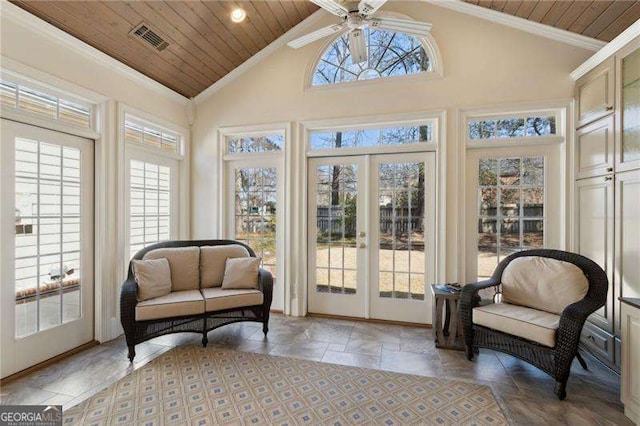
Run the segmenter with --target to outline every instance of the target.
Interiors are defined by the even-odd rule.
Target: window
[[[130,160],[129,178],[130,182],[129,189],[130,201],[129,206],[130,227],[129,225],[130,258],[139,250],[146,246],[160,241],[169,240],[171,236],[171,168],[150,162],[145,162],[134,160]]]
[[[125,141],[128,143],[135,143],[145,145],[150,147],[159,148],[163,151],[174,153],[180,153],[179,138],[177,134],[159,128],[155,128],[133,120],[129,119],[125,121],[124,129]]]
[[[282,151],[284,144],[284,136],[279,134],[272,135],[250,136],[237,136],[229,137],[227,142],[228,144],[228,149],[229,153],[248,153],[259,152]]]
[[[433,123],[426,123],[423,125],[416,125],[367,129],[358,129],[339,131],[315,131],[311,133],[310,138],[311,150],[343,148],[368,147],[387,145],[396,145],[432,142]]]
[[[83,128],[90,128],[92,124],[91,118],[92,112],[90,106],[79,102],[68,99],[61,98],[55,95],[32,87],[28,87],[16,82],[4,80],[0,80],[0,103],[2,106],[52,119]]]
[[[348,34],[342,36],[329,46],[322,56],[315,69],[312,79],[312,86],[319,86],[344,82],[382,78],[403,75],[415,74],[432,70],[432,64],[421,40],[413,36],[384,30],[373,30],[365,27],[364,32],[368,54],[367,61],[353,65],[348,46]]]
[[[479,159],[478,178],[478,205],[477,209],[478,237],[478,278],[489,278],[499,261],[510,254],[523,249],[542,248],[544,244],[545,186],[544,157],[517,157],[483,158]]]
[[[556,135],[556,117],[552,115],[550,116],[537,116],[507,117],[495,119],[491,119],[473,120],[468,123],[468,137],[472,140],[535,137],[541,136]]]
[[[181,208],[182,200],[179,193],[185,190],[180,184],[185,174],[183,156],[186,130],[180,130],[165,126],[129,113],[124,113],[121,131],[125,146],[125,168],[126,172],[124,193],[127,201],[126,208],[126,219],[127,227],[125,231],[126,250],[125,252],[126,262],[141,249],[155,243],[178,238],[180,234],[180,217],[186,214]]]

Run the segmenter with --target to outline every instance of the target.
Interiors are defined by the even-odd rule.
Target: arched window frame
[[[363,80],[337,82],[335,83],[320,85],[313,85],[313,79],[319,63],[329,47],[345,34],[342,34],[328,38],[321,46],[307,71],[305,78],[305,90],[329,90],[337,88],[342,89],[346,87],[358,87],[389,82],[406,81],[412,79],[428,80],[444,78],[442,58],[437,44],[432,34],[422,37],[414,36],[419,40],[428,56],[430,61],[431,70],[417,73],[392,76]],[[376,15],[382,17],[396,18],[413,20],[414,19],[406,15],[393,12],[378,11]]]

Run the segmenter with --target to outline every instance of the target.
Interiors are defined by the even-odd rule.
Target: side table
[[[432,327],[434,332],[435,344],[437,348],[460,350],[465,350],[465,345],[463,336],[462,323],[458,317],[458,308],[460,292],[456,292],[444,290],[437,288],[435,284],[431,284],[431,290],[434,298]]]

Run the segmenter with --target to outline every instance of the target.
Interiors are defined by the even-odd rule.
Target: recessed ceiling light
[[[246,17],[246,12],[244,9],[240,8],[235,8],[231,13],[231,20],[235,23],[239,23],[243,21]]]

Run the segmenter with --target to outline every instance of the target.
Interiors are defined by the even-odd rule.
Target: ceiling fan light
[[[246,17],[246,12],[244,9],[240,8],[235,8],[231,13],[231,18],[232,22],[237,23],[243,22]]]

